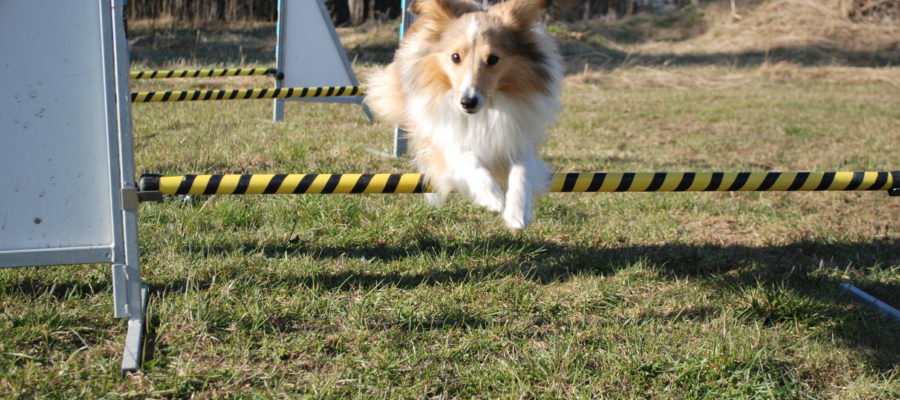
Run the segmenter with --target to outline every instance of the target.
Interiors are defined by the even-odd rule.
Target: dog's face
[[[417,0],[416,5],[426,27],[434,32],[435,42],[429,55],[430,69],[439,75],[431,79],[440,81],[452,92],[454,101],[459,111],[469,114],[474,114],[482,110],[498,90],[510,94],[540,86],[546,75],[540,54],[532,37],[531,26],[545,6],[545,0],[508,0],[493,7],[487,11],[481,11],[479,7],[465,0]]]
[[[446,75],[455,95],[456,103],[461,111],[472,114],[477,113],[496,90],[501,79],[508,74],[516,62],[515,58],[508,57],[509,53],[501,38],[508,36],[495,16],[483,13],[471,13],[455,20],[446,32],[447,46],[441,58],[441,68]]]

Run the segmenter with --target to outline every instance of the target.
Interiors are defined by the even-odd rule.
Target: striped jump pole
[[[849,171],[845,172],[632,172],[560,173],[554,174],[550,188],[550,192],[650,192],[743,191],[863,191],[886,190],[893,196],[900,196],[900,171]],[[142,192],[172,195],[252,194],[343,194],[366,193],[428,193],[430,189],[422,174],[405,174],[255,174],[162,176],[158,175],[142,175],[139,186]]]
[[[131,93],[131,103],[161,102],[202,101],[213,100],[235,100],[258,99],[293,98],[339,97],[344,96],[359,96],[364,94],[364,88],[360,86],[332,86],[328,87],[269,88],[233,89],[194,90],[179,91],[139,92]]]
[[[269,75],[279,79],[283,79],[283,73],[281,73],[275,68],[218,68],[214,69],[178,70],[160,70],[130,71],[130,79],[154,79],[177,78],[196,78],[219,77],[248,76],[262,76]]]

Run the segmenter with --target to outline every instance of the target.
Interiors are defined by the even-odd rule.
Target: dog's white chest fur
[[[468,114],[461,112],[455,102],[455,97],[450,94],[441,99],[412,96],[408,104],[409,114],[415,121],[419,135],[426,137],[437,147],[445,150],[445,152],[474,153],[482,163],[491,164],[499,162],[507,163],[522,157],[527,153],[534,150],[543,139],[546,125],[552,121],[556,112],[562,106],[554,96],[535,96],[528,100],[513,100],[497,92],[482,111],[475,114]]]
[[[521,230],[530,222],[533,195],[546,191],[551,173],[538,158],[536,150],[544,135],[546,125],[552,121],[561,103],[553,96],[535,96],[526,100],[513,100],[497,92],[481,112],[474,114],[462,113],[454,102],[455,98],[451,95],[439,99],[411,96],[407,106],[418,136],[428,140],[430,152],[438,151],[447,166],[436,173],[427,166],[428,158],[435,154],[417,154],[416,158],[422,169],[438,189],[438,193],[430,196],[429,201],[433,204],[441,203],[451,187],[465,194],[476,203],[493,211],[502,212],[504,221],[510,229]],[[495,172],[502,169],[506,175],[498,177]]]

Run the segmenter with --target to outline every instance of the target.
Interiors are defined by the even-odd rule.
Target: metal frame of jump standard
[[[46,266],[68,264],[111,264],[114,317],[128,319],[121,369],[125,372],[138,369],[141,361],[146,288],[141,282],[138,252],[137,223],[138,192],[135,180],[128,80],[128,59],[121,0],[74,0],[60,3],[49,14],[41,2],[9,2],[0,16],[0,48],[4,48],[6,73],[0,80],[10,95],[0,97],[0,130],[5,134],[0,154],[0,163],[6,172],[0,177],[0,184],[6,191],[0,199],[0,267]],[[30,34],[33,39],[27,43],[20,40],[23,34]],[[64,69],[70,74],[57,74]]]

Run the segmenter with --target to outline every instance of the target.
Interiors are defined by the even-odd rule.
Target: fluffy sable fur
[[[547,0],[508,0],[486,9],[468,0],[415,0],[414,10],[420,17],[407,33],[390,65],[372,76],[367,84],[367,102],[378,115],[403,127],[408,131],[412,153],[418,168],[435,188],[437,193],[425,195],[431,204],[440,205],[451,191],[456,190],[470,197],[475,203],[502,214],[506,226],[512,230],[522,230],[530,222],[533,198],[547,190],[551,175],[545,164],[538,159],[537,148],[545,134],[545,129],[560,108],[559,95],[562,76],[562,61],[555,43],[537,22]]]

